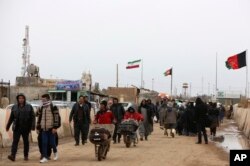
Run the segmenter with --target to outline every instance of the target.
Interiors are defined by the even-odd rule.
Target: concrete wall
[[[13,140],[13,136],[12,127],[10,129],[7,133],[5,129],[9,118],[11,110],[12,109],[8,108],[6,109],[0,109],[0,148],[3,147],[7,147],[11,146],[12,140]],[[58,130],[58,134],[60,138],[65,137],[72,136],[72,126],[70,126],[69,121],[69,115],[71,110],[68,108],[60,108],[59,106],[59,110],[61,118],[61,126]],[[37,142],[37,135],[36,131],[32,131],[31,134],[31,142]]]
[[[246,108],[238,107],[237,103],[235,106],[234,104],[234,119],[238,125],[239,129],[242,130],[247,137],[248,138],[250,138],[250,108]]]

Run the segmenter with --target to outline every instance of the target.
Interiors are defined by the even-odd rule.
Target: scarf
[[[47,101],[43,102],[43,107],[48,107],[51,103],[51,101]]]

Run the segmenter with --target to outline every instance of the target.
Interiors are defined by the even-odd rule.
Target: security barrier
[[[12,126],[8,132],[6,130],[6,125],[9,119],[11,111],[11,106],[4,109],[0,109],[0,148],[3,147],[10,147],[13,139],[13,137]],[[61,127],[57,130],[59,138],[72,136],[73,132],[72,129],[73,129],[71,125],[70,127],[69,120],[70,108],[66,107],[59,107],[59,111],[61,118]],[[31,133],[30,140],[32,142],[37,142],[37,136],[38,136],[36,131],[32,131]],[[36,109],[34,106],[34,110],[36,113]],[[22,140],[21,138],[20,142]]]
[[[234,105],[233,111],[234,113],[233,112],[234,116],[234,119],[238,125],[239,129],[242,130],[247,137],[248,138],[250,138],[250,109],[248,108],[242,108],[237,106],[239,105]]]

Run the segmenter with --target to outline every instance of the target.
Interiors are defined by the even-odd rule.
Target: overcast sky
[[[216,51],[218,55],[218,90],[231,90],[244,92],[245,84],[245,68],[233,71],[226,68],[225,63],[227,57],[250,48],[250,0],[136,0],[9,0],[0,0],[0,77],[15,84],[15,77],[20,75],[22,63],[22,40],[24,36],[25,25],[30,25],[31,62],[39,66],[41,77],[46,78],[50,77],[77,80],[81,78],[81,73],[88,70],[92,73],[94,82],[99,82],[101,87],[115,86],[116,76],[116,64],[119,64],[119,86],[140,85],[140,69],[126,70],[125,68],[128,61],[143,59],[145,88],[152,89],[152,79],[154,79],[154,89],[161,92],[170,92],[170,77],[164,77],[163,74],[168,68],[173,67],[173,82],[179,93],[181,92],[181,86],[183,82],[192,83],[192,94],[202,93],[202,76],[203,78],[203,93],[212,93],[215,86],[215,73]]]

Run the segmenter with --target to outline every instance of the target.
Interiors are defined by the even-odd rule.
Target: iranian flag
[[[226,67],[229,69],[233,69],[233,70],[241,68],[246,66],[247,65],[246,62],[246,51],[245,51],[243,52],[242,52],[238,54],[232,56],[227,59],[226,63]]]
[[[130,69],[139,68],[140,66],[140,64],[141,60],[134,60],[136,61],[132,61],[128,62],[128,64],[126,68],[126,69]]]

